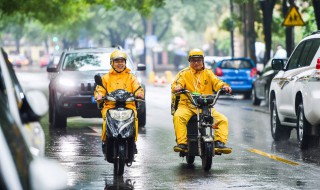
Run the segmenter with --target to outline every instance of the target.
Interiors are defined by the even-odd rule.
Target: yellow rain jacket
[[[135,92],[135,95],[140,94],[144,94],[144,90],[143,89],[138,81],[137,77],[131,73],[130,74],[131,69],[127,68],[123,71],[120,73],[116,72],[112,67],[108,74],[106,74],[102,76],[102,82],[103,86],[107,89],[108,93],[110,93],[114,91],[119,89],[123,89],[127,91],[132,93]],[[102,117],[104,121],[103,123],[103,127],[102,131],[101,140],[105,142],[106,140],[106,114],[108,109],[116,107],[115,106],[115,102],[111,102],[105,100],[103,105],[103,109],[101,111]],[[138,123],[136,106],[134,102],[131,102],[126,104],[127,109],[128,108],[133,109],[135,116],[135,122],[136,132],[135,141],[137,140],[138,132]],[[105,89],[101,86],[97,85],[94,94],[95,99],[97,95],[100,94],[104,97],[105,97],[107,93]],[[98,101],[99,104],[103,101]]]
[[[175,78],[171,86],[172,94],[174,93],[174,87],[179,86],[192,92],[197,92],[201,94],[212,94],[222,88],[223,86],[228,84],[219,79],[210,69],[206,69],[199,71],[194,70],[189,66],[178,73]],[[187,144],[187,132],[186,125],[189,120],[192,116],[196,114],[196,109],[185,94],[181,94],[179,104],[178,102],[177,110],[173,110],[173,119],[175,130],[177,144]],[[219,128],[215,130],[214,139],[216,141],[218,140],[224,143],[228,142],[227,141],[228,135],[228,120],[225,116],[214,109],[212,109],[212,115],[214,118],[214,125]],[[175,98],[173,94],[173,103]]]

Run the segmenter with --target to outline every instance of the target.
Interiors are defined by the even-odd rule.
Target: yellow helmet
[[[193,57],[199,57],[204,58],[204,52],[200,49],[194,48],[196,49],[191,49],[188,54],[188,61],[190,61],[190,58]]]
[[[120,50],[116,50],[112,52],[110,56],[110,64],[112,65],[114,60],[119,59],[124,59],[126,62],[127,58],[127,54],[124,52]]]

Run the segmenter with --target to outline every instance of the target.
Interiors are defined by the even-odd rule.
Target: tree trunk
[[[248,24],[247,31],[247,42],[249,53],[249,57],[256,63],[255,47],[256,37],[254,23],[255,22],[254,17],[254,0],[250,0],[248,4],[247,2],[246,8],[247,6],[247,19],[246,19]]]
[[[312,1],[313,3],[314,10],[317,26],[318,30],[320,30],[320,0],[314,0]]]
[[[258,1],[260,2],[260,6],[262,10],[263,14],[263,31],[265,38],[265,47],[264,64],[266,64],[270,58],[271,49],[272,39],[271,27],[273,18],[273,11],[276,1],[277,0],[268,0],[266,1]]]
[[[240,7],[243,11],[243,24],[244,22],[243,30],[243,34],[244,38],[243,43],[244,41],[244,47],[246,48],[243,48],[243,54],[246,58],[248,55],[248,39],[249,35],[248,22],[248,13],[247,15],[248,7],[248,3],[244,3],[246,4],[240,5]]]

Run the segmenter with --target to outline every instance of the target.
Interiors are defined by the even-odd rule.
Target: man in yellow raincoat
[[[180,71],[176,76],[171,86],[172,93],[178,92],[182,89],[185,89],[191,92],[203,94],[211,94],[215,91],[216,93],[220,88],[225,88],[227,92],[231,93],[232,91],[229,85],[221,80],[213,73],[211,69],[206,69],[204,66],[204,54],[202,50],[198,49],[191,49],[188,54],[188,59],[190,66]],[[186,127],[187,123],[192,116],[196,114],[196,109],[190,102],[185,94],[181,94],[179,103],[173,115],[173,120],[177,144],[174,148],[174,152],[187,152],[187,129]],[[225,146],[228,136],[228,120],[225,116],[214,109],[212,109],[212,116],[214,117],[214,121],[213,128],[215,128],[214,138],[215,142],[215,147],[219,152],[227,154],[232,152],[231,148]]]
[[[110,71],[102,77],[102,81],[103,87],[97,85],[96,90],[95,88],[94,96],[97,102],[100,103],[104,100],[101,98],[106,96],[106,94],[114,91],[119,89],[123,89],[134,94],[138,98],[144,99],[144,91],[139,82],[136,76],[130,73],[130,69],[126,67],[126,63],[127,57],[126,53],[120,50],[116,50],[111,53],[110,57],[110,61],[111,67]],[[108,101],[104,101],[103,108],[101,111],[102,117],[104,121],[103,123],[102,130],[101,138],[102,142],[102,149],[104,152],[104,147],[106,143],[107,138],[106,133],[106,114],[108,109],[115,107],[115,103]],[[138,131],[138,123],[136,106],[134,102],[126,103],[126,107],[132,109],[135,115],[135,142],[137,141]],[[135,151],[136,153],[136,146]]]

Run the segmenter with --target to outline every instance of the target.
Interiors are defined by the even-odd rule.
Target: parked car
[[[48,65],[51,58],[52,57],[48,54],[44,55],[39,58],[39,66],[42,68],[47,67],[47,65]]]
[[[45,105],[47,104],[44,94],[34,90],[26,93],[23,92],[15,74],[11,64],[8,59],[7,55],[1,48],[0,57],[0,143],[0,189],[62,189],[66,187],[67,183],[67,176],[66,171],[62,168],[60,164],[55,161],[49,160],[43,156],[45,152],[40,141],[44,142],[44,137],[41,128],[37,128],[29,127],[31,123],[38,122],[39,118],[45,114],[47,110]]]
[[[267,105],[268,105],[269,97],[269,90],[271,82],[271,81],[273,78],[278,72],[278,71],[273,70],[271,66],[271,59],[270,59],[263,69],[262,72],[258,72],[257,78],[256,79],[253,84],[252,92],[251,97],[253,106],[254,105],[260,105],[261,101],[265,100]]]
[[[212,69],[214,71],[216,67],[217,63],[218,62],[224,59],[229,59],[232,57],[228,56],[205,56],[204,58],[204,62],[206,67]]]
[[[232,89],[233,93],[239,93],[243,94],[246,99],[250,98],[252,89],[253,83],[256,78],[257,74],[257,71],[256,66],[253,60],[249,58],[242,57],[240,58],[229,58],[218,61],[213,69],[213,72],[222,80],[230,85]]]
[[[320,114],[320,35],[320,31],[317,31],[300,41],[289,58],[287,63],[282,59],[272,59],[272,68],[275,70],[279,70],[278,74],[273,78],[271,82],[269,99],[270,105],[271,134],[275,141],[290,139],[291,130],[296,128],[298,143],[300,148],[305,149],[309,147],[309,145],[319,144]]]
[[[26,58],[27,57],[21,54],[13,54],[9,55],[9,59],[8,57],[9,60],[12,64],[13,65],[17,67],[26,66],[28,66],[30,63],[30,61]]]
[[[50,76],[49,93],[49,121],[53,127],[62,128],[67,127],[67,117],[80,116],[84,118],[97,118],[101,117],[101,113],[97,108],[96,102],[94,100],[93,93],[95,88],[94,75],[97,74],[104,75],[111,69],[110,60],[110,54],[117,48],[86,48],[80,49],[66,50],[62,52],[58,65],[53,67],[48,66],[47,71],[53,74]],[[144,126],[146,122],[146,109],[145,102],[141,103],[137,103],[137,109],[139,122],[139,126]],[[137,70],[145,70],[145,65],[143,64],[136,65],[128,55],[126,66],[131,69],[132,73],[137,74]],[[145,87],[142,83],[142,86],[145,90]]]

